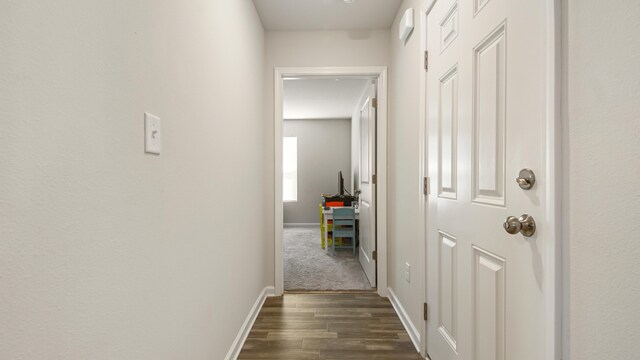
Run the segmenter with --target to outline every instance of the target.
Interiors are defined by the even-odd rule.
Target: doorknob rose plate
[[[522,228],[521,229],[521,233],[526,237],[530,237],[534,235],[536,230],[536,225],[535,221],[533,217],[527,214],[524,214],[518,219],[521,224]]]
[[[519,177],[515,179],[521,189],[525,190],[529,190],[530,189],[534,186],[536,179],[534,172],[530,169],[522,169],[519,173]]]

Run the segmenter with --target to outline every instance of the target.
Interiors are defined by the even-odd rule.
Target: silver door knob
[[[513,235],[518,233],[518,232],[522,233],[526,237],[530,237],[534,234],[536,230],[536,226],[535,221],[530,215],[524,214],[518,218],[513,216],[509,216],[503,224],[503,226],[506,232]]]

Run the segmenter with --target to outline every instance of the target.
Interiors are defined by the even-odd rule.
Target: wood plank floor
[[[423,359],[417,352],[388,299],[382,298],[373,293],[342,293],[338,294],[286,294],[282,297],[268,298],[260,312],[238,359],[319,360],[342,360],[346,359],[381,360],[418,360]]]

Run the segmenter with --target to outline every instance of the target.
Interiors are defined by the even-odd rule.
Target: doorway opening
[[[385,296],[386,284],[386,250],[386,236],[386,68],[276,68],[275,95],[275,253],[276,295],[286,291],[376,291]]]

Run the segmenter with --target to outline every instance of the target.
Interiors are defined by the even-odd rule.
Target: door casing
[[[282,144],[283,128],[283,95],[284,79],[290,77],[335,76],[348,76],[369,77],[377,79],[378,106],[377,111],[376,158],[377,176],[377,220],[376,226],[377,234],[377,291],[380,296],[388,297],[387,268],[387,115],[388,109],[387,74],[387,67],[382,66],[378,67],[357,66],[355,67],[275,67],[274,72],[274,157],[275,168],[274,173],[274,185],[275,202],[274,206],[275,238],[275,296],[281,296],[284,291],[283,254],[283,222],[282,165],[283,148]]]
[[[567,329],[563,328],[562,320],[568,306],[562,290],[564,275],[566,271],[566,257],[563,253],[562,222],[562,163],[563,155],[561,126],[562,120],[562,0],[545,0],[546,6],[547,51],[546,98],[547,105],[545,122],[546,134],[546,168],[547,178],[542,180],[548,184],[547,201],[548,207],[547,212],[549,216],[544,222],[554,236],[554,247],[549,247],[543,255],[548,263],[551,274],[546,278],[554,280],[545,283],[547,296],[545,305],[547,309],[545,317],[547,342],[546,359],[561,360],[563,351],[568,345],[563,339],[563,335],[567,334]],[[427,238],[429,197],[423,192],[423,178],[429,176],[428,149],[428,137],[429,133],[426,83],[429,73],[423,69],[420,84],[420,108],[419,163],[420,177],[418,181],[421,205],[419,209],[420,228],[421,246],[422,261],[420,265],[421,291],[425,304],[427,297],[426,275],[427,263],[427,241],[432,240]],[[427,52],[427,16],[438,0],[424,0],[420,10],[420,42],[422,53]],[[426,357],[428,352],[426,338],[427,322],[422,320],[420,330],[420,353]]]

